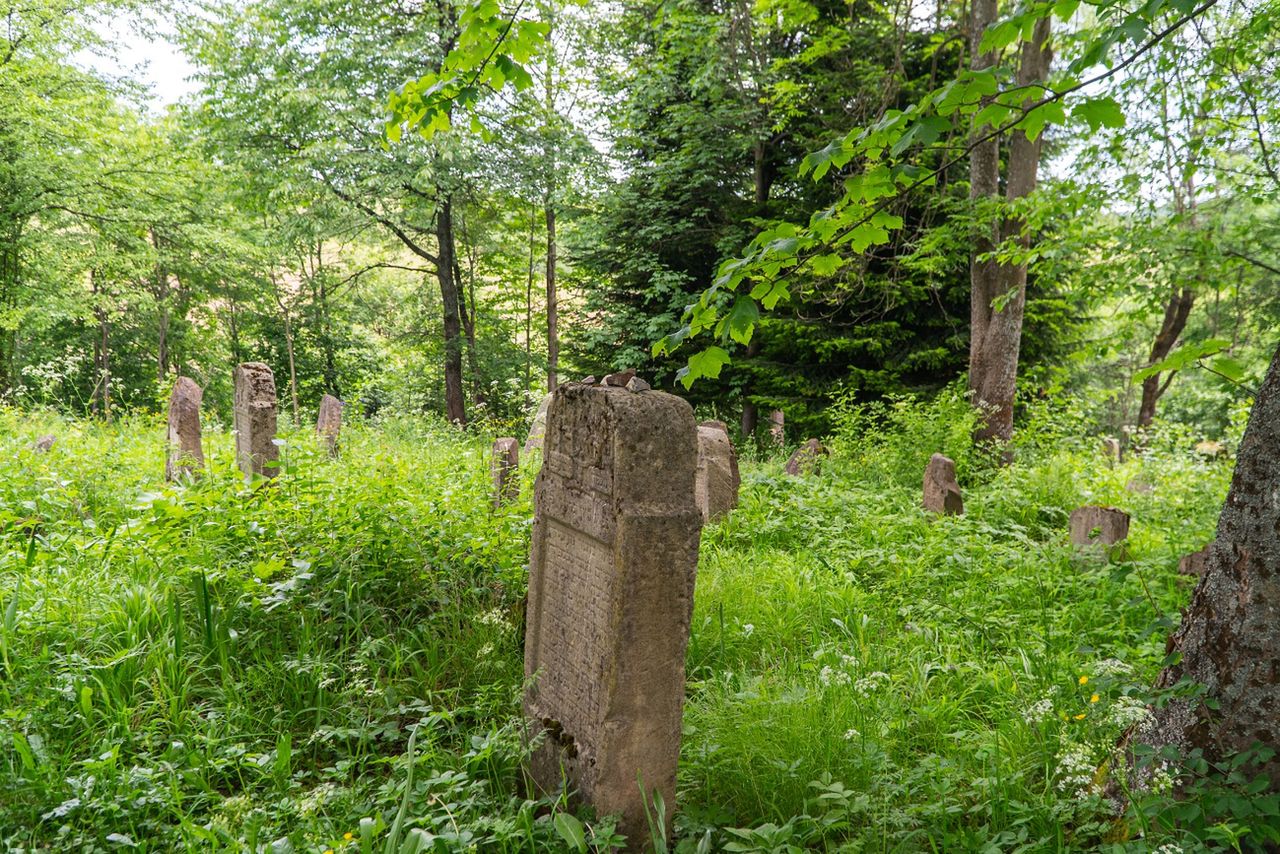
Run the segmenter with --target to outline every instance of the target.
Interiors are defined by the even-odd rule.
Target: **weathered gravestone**
[[[318,438],[322,441],[331,457],[338,456],[343,404],[339,399],[326,393],[322,397],[319,407],[316,428]]]
[[[1152,494],[1154,491],[1154,486],[1140,477],[1136,477],[1131,479],[1127,482],[1125,487],[1127,491],[1139,494]]]
[[[1073,545],[1082,546],[1100,545],[1109,547],[1121,542],[1127,538],[1130,520],[1129,514],[1114,508],[1099,506],[1084,506],[1072,511],[1070,518],[1070,541]]]
[[[784,470],[788,475],[795,476],[818,471],[823,457],[828,456],[829,452],[817,438],[810,438],[792,454],[785,465]]]
[[[947,515],[961,515],[964,511],[963,499],[957,479],[954,461],[939,453],[934,453],[927,464],[923,479],[923,505],[926,511]]]
[[[770,413],[769,420],[770,425],[769,432],[772,442],[779,447],[785,446],[785,418],[784,413],[780,410],[775,410]]]
[[[491,471],[494,487],[493,505],[495,509],[508,502],[518,499],[520,491],[520,485],[518,473],[519,444],[515,438],[498,438],[493,443],[491,462]]]
[[[32,450],[37,453],[46,453],[50,451],[57,441],[57,437],[52,434],[47,434],[39,437],[33,445]]]
[[[1204,572],[1212,543],[1209,543],[1196,552],[1190,553],[1181,558],[1177,570],[1180,574],[1200,577]]]
[[[542,450],[546,428],[547,411],[553,394],[549,393],[542,398],[535,412],[523,449],[526,454],[535,449]]]
[[[725,424],[719,421],[705,421],[698,426],[698,454],[695,478],[695,499],[705,522],[718,519],[736,507],[741,480],[736,455]]]
[[[644,804],[656,793],[673,809],[685,682],[684,659],[688,639],[702,516],[693,498],[698,435],[689,403],[660,391],[630,392],[624,388],[567,384],[556,391],[548,415],[544,462],[536,483],[527,619],[525,672],[530,684],[523,703],[534,748],[530,760],[532,778],[543,792],[556,792],[563,780],[600,814],[618,814],[632,850],[640,850],[647,831]]]
[[[1116,438],[1112,437],[1104,437],[1101,441],[1101,446],[1104,454],[1112,463],[1122,461],[1122,453],[1120,441]]]
[[[276,389],[273,374],[266,364],[248,361],[237,366],[234,372],[234,406],[233,413],[237,463],[244,474],[246,482],[251,482],[255,475],[275,477],[279,450],[274,441],[276,433],[277,403]]]
[[[166,480],[171,481],[199,476],[204,467],[200,413],[203,390],[189,377],[179,377],[171,393],[168,411],[167,434]]]

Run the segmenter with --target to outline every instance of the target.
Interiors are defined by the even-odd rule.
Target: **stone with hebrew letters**
[[[279,453],[276,443],[277,399],[274,377],[269,367],[261,362],[247,362],[236,366],[234,373],[234,400],[233,415],[237,464],[243,473],[247,484],[256,476],[275,477]]]
[[[1078,508],[1070,514],[1070,542],[1077,546],[1090,546],[1094,545],[1111,546],[1121,542],[1127,538],[1130,521],[1129,514],[1116,508],[1089,505]]]
[[[675,806],[675,783],[681,736],[685,670],[702,517],[693,496],[698,440],[692,409],[684,399],[661,392],[636,393],[606,385],[567,384],[556,391],[549,408],[543,464],[536,480],[525,647],[527,688],[523,702],[532,749],[530,775],[543,793],[558,793],[563,784],[600,814],[618,814],[631,851],[640,851],[649,835],[644,806],[660,793],[669,815]]]
[[[713,521],[721,518],[737,506],[739,489],[741,481],[736,454],[726,426],[722,421],[704,421],[698,427],[698,456],[695,480],[695,498],[705,521]]]
[[[518,499],[520,492],[520,485],[518,472],[519,460],[519,444],[515,438],[497,438],[493,444],[491,458],[491,473],[494,487],[493,506],[497,508],[504,504]]]
[[[954,461],[939,453],[933,453],[925,469],[923,481],[923,508],[930,512],[946,515],[961,515],[964,511],[963,499],[957,479]]]
[[[819,440],[815,438],[810,438],[793,453],[785,465],[785,471],[788,475],[797,476],[810,472],[815,473],[820,469],[821,459],[829,453]]]
[[[546,427],[547,410],[554,394],[548,393],[539,402],[522,450],[527,454],[536,449],[541,450],[543,446]]]
[[[196,477],[203,471],[204,465],[200,411],[202,400],[202,389],[189,377],[179,377],[172,390],[168,409],[167,436],[166,480],[171,481]]]
[[[343,404],[341,400],[327,393],[322,396],[318,411],[316,428],[317,436],[326,448],[331,457],[337,457],[339,450],[339,440],[341,429]]]

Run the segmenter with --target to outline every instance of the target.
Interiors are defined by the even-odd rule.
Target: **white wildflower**
[[[884,683],[886,683],[891,679],[887,673],[877,671],[871,673],[864,677],[857,680],[854,684],[854,689],[860,696],[865,697],[874,692]]]
[[[852,740],[858,737],[860,734],[858,730],[854,728],[849,728],[851,729],[846,730],[843,736],[844,740]]]
[[[750,637],[755,630],[755,626],[751,623],[747,623],[742,625],[741,630],[744,637]]]
[[[1148,784],[1151,791],[1157,794],[1165,794],[1172,791],[1176,781],[1170,769],[1170,765],[1166,762],[1162,762],[1152,769]]]
[[[850,675],[846,672],[832,668],[828,665],[822,668],[819,674],[819,681],[824,685],[848,685],[851,681]]]
[[[1098,675],[1125,676],[1133,675],[1134,671],[1132,667],[1126,663],[1116,658],[1107,658],[1097,663],[1093,668]]]
[[[505,614],[501,608],[494,608],[480,615],[478,619],[480,623],[496,627],[503,630],[511,629],[511,625],[507,619]]]
[[[1027,724],[1035,725],[1043,722],[1051,718],[1053,711],[1053,703],[1051,698],[1047,696],[1034,703],[1023,712],[1023,717]]]
[[[1145,725],[1152,721],[1153,717],[1152,713],[1145,703],[1133,697],[1122,695],[1112,704],[1107,716],[1110,723],[1116,726],[1126,729],[1135,725]]]
[[[1184,850],[1181,846],[1174,843],[1166,843],[1153,850],[1152,854],[1183,854]]]
[[[1073,746],[1059,757],[1057,790],[1081,800],[1092,794],[1095,788],[1094,777],[1096,766],[1087,748],[1080,746]]]

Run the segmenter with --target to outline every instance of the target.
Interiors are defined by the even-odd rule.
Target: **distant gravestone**
[[[1130,521],[1129,515],[1123,511],[1113,508],[1100,506],[1084,506],[1072,511],[1070,518],[1070,542],[1077,546],[1090,546],[1094,545],[1113,546],[1127,538]]]
[[[770,425],[769,430],[770,437],[772,442],[779,447],[785,446],[785,414],[780,410],[775,410],[770,413],[769,420]]]
[[[1140,494],[1152,494],[1155,488],[1148,482],[1139,477],[1136,477],[1129,480],[1126,484],[1126,490],[1133,493]]]
[[[1178,567],[1178,572],[1183,575],[1198,576],[1203,575],[1212,544],[1211,542],[1199,550],[1188,554],[1181,558]]]
[[[600,814],[620,814],[620,828],[636,851],[647,836],[645,805],[657,793],[672,810],[681,733],[687,647],[702,518],[693,496],[698,436],[689,403],[663,392],[630,392],[624,388],[567,384],[556,391],[549,409],[544,460],[536,485],[527,615],[524,708],[534,748],[530,757],[530,776],[544,793],[556,792],[564,781]]]
[[[57,437],[52,434],[46,434],[38,438],[32,446],[32,450],[37,453],[46,453],[50,451],[57,441]]]
[[[535,412],[523,449],[526,454],[535,449],[542,450],[546,428],[547,411],[553,395],[549,393],[542,398]]]
[[[275,443],[277,412],[277,397],[273,374],[267,365],[257,362],[246,362],[237,366],[234,372],[234,404],[233,413],[237,464],[244,474],[246,482],[251,482],[254,476],[275,477],[278,458],[278,448]]]
[[[954,461],[940,453],[934,453],[926,466],[923,481],[923,505],[926,511],[946,515],[961,515],[964,511],[963,499],[957,479]]]
[[[317,436],[325,446],[330,456],[334,457],[338,456],[339,448],[339,440],[341,429],[343,404],[341,400],[326,393],[322,397],[319,407],[316,428]]]
[[[202,400],[202,389],[189,377],[179,377],[172,390],[168,409],[167,434],[166,480],[171,481],[196,477],[203,471],[204,465],[200,411]]]
[[[739,489],[741,481],[737,459],[726,425],[719,421],[705,421],[698,426],[698,454],[695,478],[695,500],[702,513],[704,522],[719,519],[737,506]]]
[[[1112,437],[1104,437],[1101,441],[1101,446],[1104,454],[1111,462],[1120,462],[1122,458],[1122,454],[1120,441],[1116,438]]]
[[[498,438],[493,443],[491,462],[491,471],[494,488],[493,505],[495,509],[508,502],[518,499],[520,491],[518,472],[519,458],[519,444],[515,438]]]
[[[810,472],[817,472],[821,464],[821,459],[829,453],[819,440],[815,438],[810,438],[793,453],[785,465],[785,471],[788,475],[797,476]]]
[[[1194,447],[1197,454],[1204,456],[1210,459],[1216,459],[1226,455],[1226,446],[1221,442],[1210,440],[1205,440],[1197,443]]]

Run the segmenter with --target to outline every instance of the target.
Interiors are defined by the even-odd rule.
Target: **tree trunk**
[[[529,255],[525,308],[525,348],[526,352],[525,379],[525,389],[532,389],[532,335],[533,313],[533,287],[535,275],[535,255],[536,207],[530,210]]]
[[[559,347],[557,326],[558,322],[556,271],[557,255],[555,209],[549,192],[545,200],[545,216],[547,233],[546,254],[546,294],[548,351],[547,386],[548,391],[554,391],[558,383],[558,357]]]
[[[756,140],[752,146],[753,164],[753,180],[754,200],[757,216],[764,217],[767,213],[766,207],[774,178],[774,172],[768,161],[766,144],[764,140]],[[745,398],[750,394],[751,389],[749,384],[744,384],[741,392],[744,398],[741,421],[743,438],[754,436],[758,425],[758,406]],[[759,354],[761,349],[760,330],[757,326],[745,352],[745,356],[749,359]]]
[[[333,340],[332,327],[327,280],[321,268],[322,262],[323,242],[317,248],[317,263],[316,272],[318,281],[317,300],[320,311],[320,337],[324,358],[324,376],[326,392],[336,397],[341,396],[337,373],[335,348]]]
[[[1133,741],[1158,747],[1173,746],[1184,752],[1199,748],[1211,762],[1260,744],[1273,749],[1280,748],[1280,608],[1280,456],[1280,354],[1277,350],[1252,410],[1238,453],[1235,471],[1203,573],[1178,629],[1168,638],[1167,651],[1181,657],[1159,675],[1156,688],[1167,688],[1188,679],[1208,689],[1202,700],[1176,699],[1155,710],[1152,721],[1129,736]],[[1279,751],[1258,769],[1270,776],[1272,790],[1280,790],[1280,755]]]
[[[975,239],[975,254],[971,264],[971,331],[969,384],[974,404],[981,409],[980,423],[975,432],[975,441],[1008,442],[1012,437],[1013,408],[1025,303],[1027,268],[1025,264],[1001,264],[991,259],[979,260],[980,255],[991,252],[1001,241],[1012,240],[1025,249],[1031,244],[1023,219],[1001,215]],[[1020,131],[1014,131],[1010,141],[1006,195],[1009,201],[1020,199],[1035,190],[1042,139],[1030,140]],[[1047,17],[1036,22],[1031,40],[1023,42],[1016,83],[1030,88],[1047,77],[1051,54],[1049,47],[1050,22]],[[971,200],[995,198],[999,190],[999,144],[995,138],[979,143],[971,154]],[[983,32],[996,16],[996,0],[974,0],[970,37],[974,70],[989,68],[995,59],[991,53],[980,54],[977,48]],[[1029,98],[1039,97],[1038,91],[1031,88]],[[985,127],[974,132],[988,132]]]
[[[1184,329],[1197,294],[1192,287],[1174,287],[1167,304],[1161,327],[1152,346],[1148,364],[1156,364],[1167,357]],[[1159,373],[1144,378],[1142,385],[1142,396],[1137,421],[1138,427],[1147,427],[1152,423],[1157,402],[1171,382],[1175,372],[1170,372],[1163,385]]]
[[[445,352],[444,360],[446,416],[450,422],[461,425],[466,423],[462,360],[462,341],[458,283],[455,276],[455,256],[456,252],[453,229],[452,201],[450,196],[442,194],[437,216],[438,261],[436,268],[442,303]]]
[[[555,84],[556,56],[551,34],[555,24],[552,12],[553,6],[549,3],[544,9],[548,30],[546,41],[548,48],[545,53],[544,78],[544,121],[547,127],[543,152],[545,187],[544,204],[546,231],[546,296],[548,357],[547,374],[547,392],[553,392],[558,384],[559,353],[557,289],[556,273],[557,257],[555,195],[557,182],[555,151],[550,130],[555,119]]]

